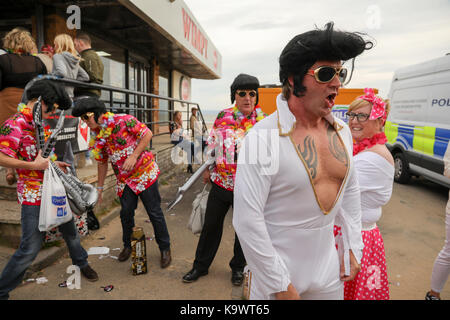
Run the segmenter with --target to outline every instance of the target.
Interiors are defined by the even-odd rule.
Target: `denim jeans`
[[[160,206],[161,200],[158,188],[158,181],[155,181],[151,186],[138,195],[137,195],[127,186],[126,186],[120,199],[121,207],[120,215],[123,233],[123,241],[124,247],[131,248],[131,240],[132,230],[135,225],[134,217],[138,202],[138,197],[140,197],[146,210],[154,229],[156,241],[159,247],[160,251],[170,250],[170,239],[164,215]]]
[[[21,214],[21,221],[22,233],[20,246],[11,258],[4,269],[0,277],[0,299],[9,299],[9,293],[21,283],[26,271],[38,254],[42,246],[45,232],[40,232],[38,228],[39,222],[39,214],[40,206],[22,205]],[[73,221],[73,220],[59,226],[59,230],[62,234],[68,248],[72,263],[82,268],[88,265],[88,254],[81,245],[79,236]]]

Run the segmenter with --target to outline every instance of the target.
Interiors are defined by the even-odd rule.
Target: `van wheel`
[[[408,183],[410,179],[411,176],[408,170],[409,165],[403,153],[399,152],[395,154],[394,155],[395,171],[394,176],[394,180],[399,183],[404,184]]]

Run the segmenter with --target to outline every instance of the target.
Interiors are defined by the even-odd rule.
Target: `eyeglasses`
[[[239,96],[243,98],[244,97],[247,95],[247,92],[251,98],[256,97],[256,91],[252,90],[250,91],[238,91],[236,92]]]
[[[358,122],[364,122],[368,120],[370,116],[369,114],[363,113],[357,113],[347,112],[346,115],[349,120],[356,118]]]
[[[345,82],[348,73],[346,68],[340,67],[342,68],[337,68],[329,66],[322,66],[313,70],[313,69],[308,70],[307,74],[315,77],[316,81],[320,83],[327,83],[332,81],[336,75],[338,75],[340,82],[343,83]]]
[[[90,120],[88,119],[94,115],[94,113],[92,112],[88,112],[85,114],[81,115],[81,119],[86,121]]]

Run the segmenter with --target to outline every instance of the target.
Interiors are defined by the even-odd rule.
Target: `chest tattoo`
[[[303,158],[310,173],[312,179],[313,179],[317,176],[318,158],[316,147],[313,138],[309,136],[306,136],[303,143],[303,152],[302,149],[299,144],[297,147]]]
[[[341,144],[338,136],[336,132],[333,128],[328,122],[327,124],[327,128],[328,146],[329,150],[335,159],[342,163],[347,167],[348,166],[348,162],[347,155],[345,151],[345,150]]]

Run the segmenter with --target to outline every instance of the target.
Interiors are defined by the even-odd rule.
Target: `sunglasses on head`
[[[345,82],[348,73],[346,68],[342,67],[341,68],[337,68],[329,66],[322,66],[313,70],[313,69],[308,70],[307,74],[315,77],[316,81],[320,83],[327,83],[333,80],[336,75],[338,75],[340,82],[343,83]]]
[[[239,96],[243,98],[244,97],[247,95],[247,92],[251,98],[256,97],[256,91],[252,90],[250,91],[238,91],[236,92]]]
[[[358,122],[364,122],[368,120],[370,116],[369,114],[363,113],[359,113],[347,112],[346,115],[349,120],[356,118]]]
[[[88,112],[85,114],[81,115],[81,119],[86,121],[90,120],[88,119],[94,115],[94,113],[92,112]]]

